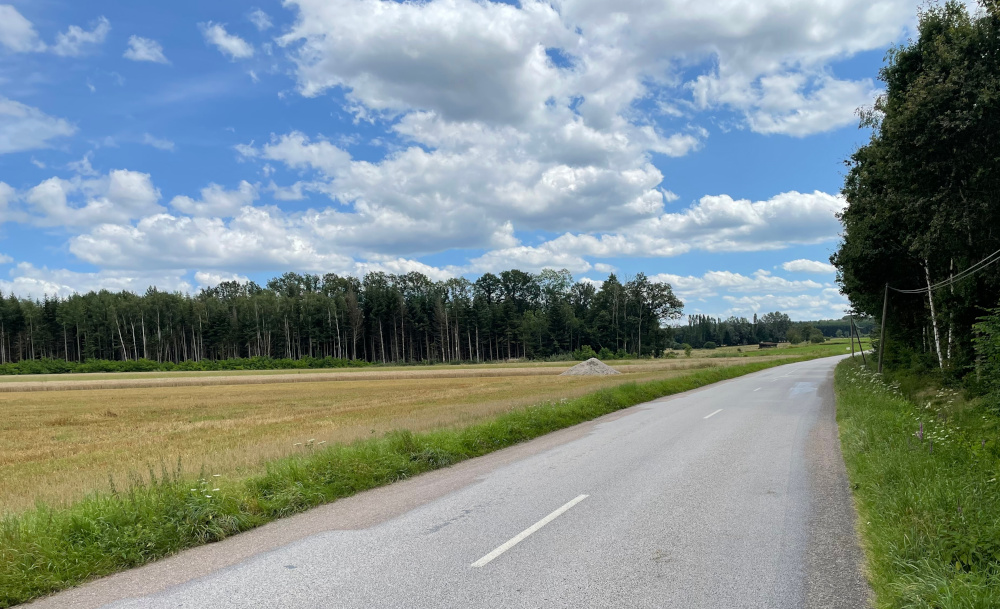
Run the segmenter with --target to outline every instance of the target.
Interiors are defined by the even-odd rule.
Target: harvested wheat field
[[[679,375],[691,369],[730,364],[739,358],[681,358],[614,363],[620,376],[559,376],[572,364],[448,366],[275,374],[125,375],[68,375],[40,380],[9,379],[0,386],[0,512],[15,512],[41,501],[57,505],[70,502],[95,489],[109,490],[112,478],[119,487],[153,469],[175,468],[179,458],[185,472],[240,476],[260,471],[266,460],[309,449],[309,444],[344,442],[396,429],[422,430],[468,424],[520,406],[578,396],[611,385]]]

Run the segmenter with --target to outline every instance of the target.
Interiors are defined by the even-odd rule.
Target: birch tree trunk
[[[931,283],[928,262],[925,258],[925,276],[928,287],[928,295],[930,306],[935,348],[937,357],[939,362],[939,367],[943,370],[943,362],[941,350],[939,330],[936,318],[935,307],[933,297],[933,292],[931,288]]]

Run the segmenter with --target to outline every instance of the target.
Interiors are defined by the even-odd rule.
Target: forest
[[[317,363],[354,360],[383,363],[482,361],[559,356],[584,348],[624,355],[656,355],[672,345],[672,333],[666,322],[680,318],[683,305],[668,284],[651,281],[642,272],[622,283],[613,273],[598,287],[586,281],[575,282],[569,271],[546,270],[535,275],[517,270],[485,274],[474,281],[458,278],[435,282],[420,273],[397,275],[375,272],[362,277],[286,273],[262,285],[227,281],[193,295],[149,289],[145,294],[103,291],[42,300],[20,299],[12,295],[0,299],[0,365],[37,360],[75,362],[91,360],[158,363],[215,362],[237,358],[278,359]]]
[[[705,315],[688,315],[687,324],[673,327],[674,346],[687,344],[695,348],[729,345],[745,345],[763,342],[822,342],[829,338],[851,337],[851,323],[848,317],[837,320],[803,321],[793,322],[787,314],[772,312],[759,316],[754,314],[752,319],[741,317],[717,318]],[[868,336],[874,323],[871,318],[855,318],[855,324],[860,336]]]
[[[995,3],[984,3],[984,9],[972,15],[964,4],[950,2],[921,11],[918,38],[890,50],[879,76],[886,89],[872,107],[861,110],[862,126],[873,129],[870,141],[850,156],[843,192],[848,204],[841,217],[844,241],[832,257],[843,290],[857,311],[884,320],[886,330],[878,344],[888,369],[938,370],[951,377],[963,377],[976,369],[983,378],[983,367],[998,360],[984,349],[998,340],[984,316],[1000,302],[1000,229],[1000,75],[1000,11]]]

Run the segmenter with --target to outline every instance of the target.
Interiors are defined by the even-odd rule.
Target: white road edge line
[[[567,503],[516,536],[472,564],[470,567],[479,568],[484,566],[532,534],[537,531],[584,499],[589,496],[584,494],[577,497]]]
[[[704,417],[702,418],[707,419],[722,411],[724,409],[719,409]]]
[[[761,390],[761,387],[759,387],[753,390],[755,392]]]

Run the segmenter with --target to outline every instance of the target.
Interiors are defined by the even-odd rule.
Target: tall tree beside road
[[[917,39],[891,50],[879,75],[886,89],[871,108],[861,110],[862,126],[873,130],[870,141],[851,156],[843,189],[848,205],[840,218],[844,227],[843,242],[830,260],[838,268],[838,280],[857,312],[881,318],[886,283],[896,289],[921,289],[944,281],[945,285],[916,294],[889,293],[886,366],[911,365],[914,361],[962,372],[973,362],[972,327],[984,309],[995,307],[1000,297],[1000,265],[989,266],[951,285],[948,280],[1000,250],[1000,15],[994,2],[973,16],[959,2],[949,2],[921,11]]]

